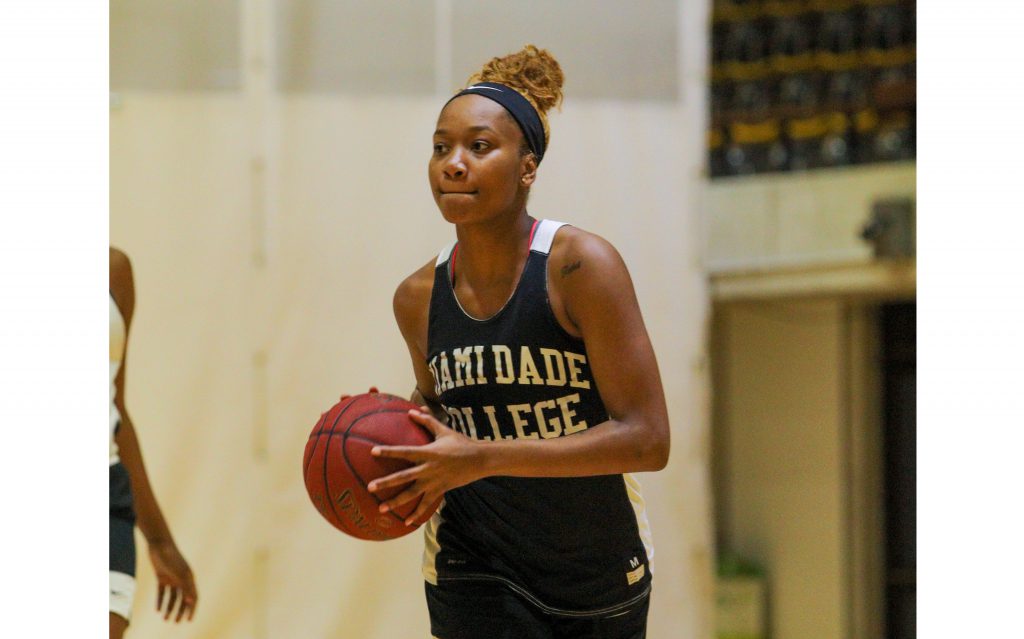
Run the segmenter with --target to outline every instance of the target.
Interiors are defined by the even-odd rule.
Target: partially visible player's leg
[[[113,634],[113,618],[117,617],[122,620],[125,627],[128,625],[135,593],[135,580],[133,576],[114,570],[110,570],[110,591],[109,610],[112,622],[111,629]]]
[[[121,464],[116,464],[110,468],[110,517],[109,536],[110,635],[111,639],[120,639],[128,626],[136,587],[135,578],[136,554],[134,534],[135,520],[127,472]]]
[[[109,639],[122,639],[125,631],[128,625],[127,619],[113,612],[109,612],[109,618],[110,622],[109,627]]]

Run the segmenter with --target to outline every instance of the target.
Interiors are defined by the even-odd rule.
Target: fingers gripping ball
[[[367,490],[368,483],[411,466],[406,460],[373,457],[370,452],[375,445],[424,445],[434,439],[427,430],[409,418],[408,411],[419,407],[407,400],[371,389],[369,393],[344,397],[320,418],[311,433],[305,449],[303,463],[304,479],[308,494],[320,514],[335,527],[354,537],[370,540],[387,540],[403,536],[417,529],[423,521],[407,526],[403,522],[419,507],[418,499],[392,512],[378,513],[380,503],[402,492],[408,485],[398,486],[372,493]],[[429,513],[437,509],[438,504],[434,504]]]

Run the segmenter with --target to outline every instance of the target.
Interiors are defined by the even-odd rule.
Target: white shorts
[[[130,575],[120,572],[110,571],[110,612],[118,615],[129,621],[135,592],[136,584],[134,577]]]

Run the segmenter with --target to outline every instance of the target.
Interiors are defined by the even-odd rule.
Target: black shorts
[[[110,538],[109,557],[110,571],[135,576],[136,555],[134,537],[135,514],[133,507],[129,476],[121,462],[110,466]]]
[[[631,608],[605,617],[573,617],[549,614],[496,581],[461,581],[445,583],[440,586],[425,584],[432,635],[440,639],[645,639],[649,596]]]

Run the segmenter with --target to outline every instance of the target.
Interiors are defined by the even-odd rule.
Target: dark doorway
[[[890,639],[911,639],[916,637],[916,304],[886,304],[881,310],[883,399],[886,530],[886,636]]]

